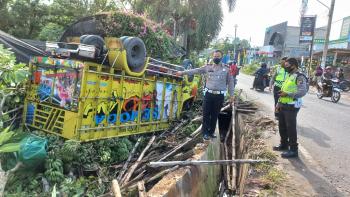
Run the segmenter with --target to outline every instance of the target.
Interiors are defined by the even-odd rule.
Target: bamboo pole
[[[140,181],[137,183],[138,189],[139,197],[147,197],[145,186],[144,184],[146,183],[144,181]]]
[[[119,185],[117,180],[113,179],[115,180],[112,180],[112,190],[114,197],[122,197]]]
[[[242,164],[247,163],[252,164],[268,162],[272,162],[268,160],[264,160],[244,159],[237,159],[235,160],[208,160],[188,161],[176,161],[156,162],[150,162],[148,165],[151,167],[159,167],[174,166],[178,165],[181,166],[194,165],[198,166],[205,165],[232,165],[237,163]]]
[[[156,136],[154,134],[151,139],[149,141],[147,145],[140,155],[136,162],[131,167],[128,172],[124,177],[121,182],[122,185],[126,184],[128,182],[136,168],[137,168],[140,162],[144,156],[147,150],[150,148],[154,141]]]
[[[228,138],[230,134],[232,131],[232,120],[229,125],[229,127],[225,137],[224,145],[225,159],[226,160],[230,159],[228,157],[228,149],[227,144]],[[226,169],[226,176],[225,176],[228,189],[231,190],[233,190],[230,179],[231,171],[231,169],[229,165],[225,165]],[[234,135],[233,133],[232,135]]]
[[[155,180],[162,177],[167,174],[176,170],[180,167],[179,166],[175,166],[173,167],[160,172],[155,175],[151,177],[147,177],[142,180],[146,183],[145,184]],[[137,184],[133,184],[131,185],[127,184],[122,187],[122,191],[128,190],[132,190],[136,188],[137,186]]]
[[[233,104],[232,109],[233,107],[231,120],[232,124],[232,143],[231,141],[232,147],[232,155],[231,159],[234,160],[236,157],[236,143],[235,145],[236,138],[235,140],[236,134],[236,117],[237,107],[239,103],[239,99],[241,95],[242,91],[242,89],[240,89],[238,93],[238,97]],[[232,165],[231,168],[231,184],[234,189],[236,189],[236,167],[235,169]]]
[[[133,149],[130,154],[127,160],[124,164],[121,171],[118,176],[117,179],[119,181],[120,181],[127,169],[128,165],[130,162],[133,156],[136,151],[137,147],[139,146],[140,142],[142,139],[142,137],[140,137],[137,141],[133,148]]]

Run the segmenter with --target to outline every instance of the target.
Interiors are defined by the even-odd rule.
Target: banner
[[[311,43],[314,35],[314,31],[316,20],[316,16],[303,16],[305,17],[301,17],[300,34],[299,39],[299,43]]]

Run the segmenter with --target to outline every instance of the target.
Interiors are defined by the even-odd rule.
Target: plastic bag
[[[30,135],[22,140],[21,142],[19,154],[19,160],[24,164],[28,166],[32,166],[37,165],[43,162],[44,162],[45,159],[47,155],[47,148],[48,148],[46,139],[34,135]]]

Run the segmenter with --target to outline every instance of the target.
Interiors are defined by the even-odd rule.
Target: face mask
[[[219,64],[221,62],[221,58],[214,58],[213,61],[215,64]]]
[[[290,65],[289,67],[285,67],[286,72],[290,73],[293,69],[292,68]]]

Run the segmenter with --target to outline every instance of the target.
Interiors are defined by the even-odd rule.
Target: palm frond
[[[236,0],[227,0],[228,8],[229,8],[229,12],[233,12],[236,5]]]

